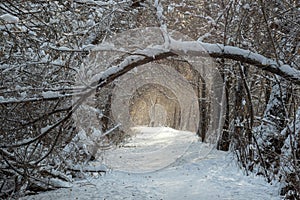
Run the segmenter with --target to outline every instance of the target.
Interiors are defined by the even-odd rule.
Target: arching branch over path
[[[260,54],[232,46],[225,46],[221,44],[213,44],[194,41],[179,41],[170,39],[168,43],[161,45],[152,46],[144,49],[133,52],[120,63],[118,65],[112,66],[100,74],[95,75],[90,86],[83,90],[81,94],[73,94],[59,95],[55,97],[52,96],[47,98],[34,98],[18,100],[4,100],[0,101],[0,104],[17,103],[50,100],[55,100],[75,95],[83,96],[87,96],[93,92],[98,87],[102,87],[106,85],[134,68],[153,61],[163,59],[172,56],[180,55],[193,56],[201,56],[205,57],[209,56],[213,58],[224,58],[242,62],[258,67],[262,70],[267,71],[280,76],[300,86],[300,71],[287,64],[277,62]],[[109,50],[102,47],[100,47],[100,50]],[[118,50],[117,48],[112,50]],[[92,91],[90,91],[92,87]]]
[[[224,58],[242,62],[255,66],[265,71],[267,71],[280,76],[300,86],[300,71],[296,69],[289,65],[283,63],[279,63],[262,55],[246,50],[237,47],[229,46],[225,46],[220,44],[216,44],[204,43],[196,41],[177,41],[171,39],[169,43],[163,45],[159,45],[136,51],[129,56],[118,65],[117,66],[113,66],[102,73],[98,80],[93,83],[92,86],[101,86],[108,83],[112,81],[116,78],[136,67],[153,61],[165,58],[176,55],[199,56],[209,56],[215,58]]]

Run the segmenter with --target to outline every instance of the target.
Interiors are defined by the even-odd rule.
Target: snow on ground
[[[137,136],[133,138],[121,148],[106,151],[102,156],[101,161],[91,162],[92,165],[97,165],[106,164],[111,170],[105,175],[87,179],[82,181],[75,182],[73,187],[39,194],[34,196],[29,196],[23,199],[99,199],[107,200],[124,199],[136,199],[181,200],[183,199],[194,200],[218,199],[223,200],[241,200],[280,199],[278,192],[278,185],[270,185],[264,181],[262,177],[249,176],[245,176],[241,170],[237,167],[231,155],[225,152],[214,150],[211,145],[200,143],[193,133],[188,132],[178,131],[168,128],[152,128],[140,127],[135,129]]]

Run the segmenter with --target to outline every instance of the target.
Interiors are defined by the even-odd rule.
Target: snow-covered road
[[[74,183],[73,188],[62,189],[24,198],[25,199],[113,199],[134,199],[139,200],[144,199],[183,200],[181,199],[195,200],[218,199],[225,200],[230,199],[234,200],[267,199],[280,199],[278,192],[278,185],[270,185],[264,181],[262,177],[249,176],[245,176],[241,170],[237,167],[230,154],[212,149],[209,145],[198,142],[194,134],[187,132],[178,131],[168,128],[152,128],[140,127],[136,129],[137,135],[122,148],[111,150],[104,153],[101,163],[111,167],[111,171],[103,176],[95,178],[90,178],[86,180]],[[99,161],[90,164],[99,165]]]

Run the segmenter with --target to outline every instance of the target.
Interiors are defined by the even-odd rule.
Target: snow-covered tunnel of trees
[[[131,127],[142,126],[156,127],[159,126],[170,127],[175,129],[194,132],[201,136],[203,140],[211,142],[216,142],[218,131],[216,131],[220,125],[219,121],[222,108],[222,80],[214,62],[209,56],[188,56],[179,54],[165,59],[156,60],[142,65],[129,71],[116,79],[110,84],[95,92],[96,102],[86,101],[89,106],[97,107],[97,104],[101,104],[99,108],[105,117],[100,120],[101,126],[105,129],[111,126],[108,123],[121,124],[121,129],[126,133]],[[84,69],[85,70],[78,79],[79,85],[84,80],[89,83],[97,79],[99,74],[102,76],[106,66],[116,62],[121,57],[127,56],[127,52],[137,50],[142,47],[154,46],[164,44],[164,39],[160,28],[147,28],[133,30],[112,39],[107,43],[101,45],[92,51],[87,60]],[[175,31],[169,35],[177,39],[190,39],[185,36]],[[88,71],[86,66],[89,66]]]

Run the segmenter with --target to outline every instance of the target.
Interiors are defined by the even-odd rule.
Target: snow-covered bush
[[[0,2],[0,111],[0,198],[14,197],[16,198],[30,192],[35,192],[62,187],[68,187],[72,179],[71,173],[73,164],[84,164],[87,158],[82,154],[83,146],[76,142],[76,136],[80,130],[74,124],[72,114],[79,104],[74,104],[71,97],[80,94],[83,88],[75,87],[74,83],[78,68],[82,61],[93,47],[114,33],[134,27],[133,19],[135,12],[131,1],[83,1],[79,0],[73,1],[35,1],[9,0]],[[101,131],[101,127],[97,127],[92,133]]]

